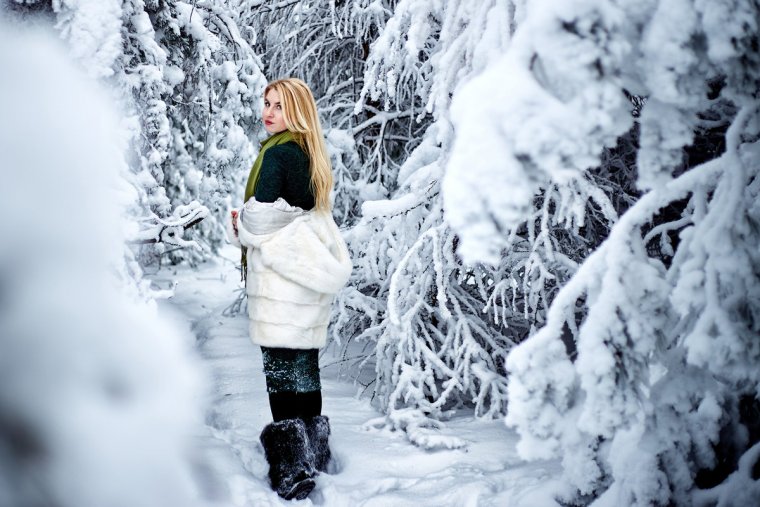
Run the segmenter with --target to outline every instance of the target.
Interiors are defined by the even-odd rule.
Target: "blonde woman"
[[[265,427],[260,437],[270,469],[269,476],[273,489],[284,498],[304,499],[315,486],[314,475],[327,470],[331,455],[328,444],[329,419],[321,414],[322,404],[318,349],[324,346],[332,301],[350,275],[351,264],[346,247],[331,216],[330,194],[333,178],[313,95],[303,80],[290,78],[273,81],[265,88],[263,116],[264,127],[271,136],[263,142],[246,184],[244,207],[231,213],[231,240],[243,247],[243,270],[248,298],[249,334],[253,343],[261,346],[266,381],[273,422]]]

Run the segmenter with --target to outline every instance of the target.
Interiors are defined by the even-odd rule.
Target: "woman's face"
[[[262,116],[264,123],[264,127],[269,134],[275,134],[283,131],[287,129],[284,118],[280,98],[280,94],[274,89],[270,89],[265,96]]]

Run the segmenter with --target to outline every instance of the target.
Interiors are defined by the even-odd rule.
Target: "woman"
[[[274,490],[284,498],[304,498],[314,489],[316,472],[326,471],[331,455],[328,444],[330,431],[328,417],[321,415],[322,402],[317,349],[324,347],[332,300],[350,276],[351,264],[346,247],[331,216],[329,195],[332,187],[332,173],[312,93],[303,81],[291,78],[273,81],[265,89],[263,120],[270,137],[264,141],[250,173],[245,192],[245,206],[231,213],[232,239],[243,247],[243,274],[246,279],[251,340],[261,346],[267,387],[273,422],[265,427],[260,438],[270,467],[269,476]]]

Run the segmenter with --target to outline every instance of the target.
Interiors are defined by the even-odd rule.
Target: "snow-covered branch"
[[[209,210],[204,206],[200,205],[196,200],[187,205],[176,208],[172,217],[168,219],[163,219],[155,215],[151,218],[140,222],[143,228],[127,241],[134,244],[145,244],[162,242],[170,245],[199,247],[198,243],[194,241],[187,241],[182,238],[184,231],[198,224],[209,215]]]

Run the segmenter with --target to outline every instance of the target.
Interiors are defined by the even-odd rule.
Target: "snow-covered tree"
[[[560,3],[538,0],[530,3],[508,53],[455,96],[452,110],[458,130],[444,188],[447,203],[476,191],[479,198],[462,207],[447,206],[446,215],[463,240],[460,251],[468,261],[495,259],[505,243],[504,234],[529,219],[536,193],[554,187],[567,193],[567,205],[561,216],[584,221],[584,203],[596,197],[585,190],[589,172],[633,125],[627,94],[648,97],[640,115],[636,182],[645,194],[621,216],[602,245],[594,250],[553,300],[545,327],[509,354],[507,365],[510,374],[508,423],[521,433],[520,452],[526,458],[562,457],[569,486],[566,502],[599,505],[751,505],[760,499],[760,485],[756,477],[759,433],[754,414],[760,396],[760,319],[760,209],[757,204],[760,190],[760,68],[759,61],[760,7],[754,1],[678,1],[577,0]],[[690,145],[715,136],[716,129],[725,131],[725,147],[697,165],[689,162]],[[562,334],[567,327],[573,331],[578,359],[573,358]],[[474,149],[496,151],[499,156],[469,163]],[[472,107],[480,97],[490,97],[488,104]],[[487,187],[477,185],[484,178],[493,183]]]
[[[225,241],[222,224],[228,210],[230,197],[240,195],[255,152],[255,137],[262,93],[266,81],[260,69],[261,64],[236,24],[236,14],[222,2],[162,2],[159,8],[144,14],[145,21],[151,20],[155,36],[166,57],[159,69],[166,92],[156,101],[157,115],[164,107],[170,134],[168,147],[144,146],[142,151],[164,160],[161,166],[143,167],[153,174],[165,190],[174,207],[198,200],[210,209],[213,218],[201,223],[198,232],[204,243],[215,249]],[[135,48],[128,64],[124,66],[125,76],[139,76],[142,67],[138,60],[142,48]],[[135,83],[138,87],[130,90],[134,94],[145,88],[138,78]],[[140,70],[132,72],[133,64]],[[143,156],[143,162],[152,160]]]
[[[366,121],[379,122],[379,135],[397,141],[392,149],[378,145],[373,155],[380,163],[389,165],[381,181],[390,199],[364,201],[360,222],[348,233],[357,266],[354,283],[340,298],[341,308],[333,329],[341,330],[344,342],[368,340],[375,347],[366,362],[377,370],[374,391],[392,426],[406,431],[411,440],[424,446],[459,445],[457,440],[439,438],[427,429],[462,403],[472,403],[480,416],[502,414],[506,386],[502,362],[510,346],[525,329],[506,330],[505,322],[483,311],[494,275],[486,268],[464,269],[454,253],[457,239],[443,221],[439,182],[451,137],[448,109],[449,94],[463,81],[506,47],[510,36],[511,5],[500,2],[437,2],[399,1],[369,49],[357,112],[371,108],[373,113]],[[361,316],[363,328],[356,328],[355,316]],[[398,160],[398,170],[383,160]],[[390,123],[400,118],[405,119],[404,123]]]
[[[17,2],[15,10],[30,10],[29,4],[37,5],[35,12],[46,11],[55,15],[55,26],[77,60],[90,75],[107,83],[115,90],[114,96],[128,117],[133,137],[128,178],[138,190],[138,198],[132,211],[136,221],[175,221],[190,207],[205,206],[212,213],[192,232],[195,242],[183,241],[180,234],[142,249],[143,263],[167,252],[167,247],[192,245],[196,248],[168,252],[174,261],[183,259],[196,260],[206,257],[224,242],[222,220],[226,218],[230,197],[241,193],[244,169],[249,167],[256,150],[254,140],[259,103],[265,80],[260,70],[261,64],[238,27],[238,12],[221,1],[199,2],[140,0]],[[145,240],[144,235],[133,239]]]

